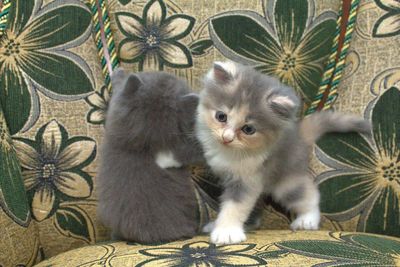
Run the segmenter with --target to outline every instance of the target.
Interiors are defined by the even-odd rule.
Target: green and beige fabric
[[[400,2],[396,0],[270,0],[250,1],[228,0],[8,0],[0,1],[0,266],[172,266],[400,266],[400,52]],[[163,70],[185,78],[195,91],[200,90],[202,77],[214,61],[227,59],[251,65],[267,74],[274,75],[295,88],[304,100],[304,114],[330,108],[360,115],[371,121],[374,134],[370,137],[354,134],[334,134],[326,136],[316,145],[312,160],[312,171],[321,191],[321,209],[323,214],[321,230],[314,232],[293,232],[288,230],[293,216],[267,197],[261,230],[252,232],[243,244],[224,246],[211,245],[207,236],[201,235],[192,239],[153,246],[110,241],[109,232],[96,218],[96,176],[98,149],[102,141],[105,114],[112,90],[108,75],[119,65],[132,71]],[[198,199],[199,227],[215,216],[221,191],[217,181],[204,166],[189,166]]]

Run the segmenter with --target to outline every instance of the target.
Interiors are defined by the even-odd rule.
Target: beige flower
[[[59,202],[66,199],[77,198],[86,198],[90,196],[93,188],[91,177],[81,169],[87,165],[94,159],[96,152],[96,145],[95,141],[87,137],[78,137],[68,138],[68,134],[63,126],[60,125],[57,121],[53,120],[39,129],[34,140],[16,138],[14,142],[23,170],[22,172],[26,189],[32,200],[31,204],[32,212],[36,220],[41,221],[51,216],[57,209]]]
[[[189,35],[194,25],[195,21],[193,17],[183,14],[175,14],[167,17],[167,9],[165,3],[161,0],[151,0],[144,6],[142,17],[136,15],[128,12],[116,12],[116,19],[118,27],[125,37],[119,45],[119,56],[123,62],[132,63],[139,62],[139,70],[148,69],[162,69],[164,65],[176,68],[187,68],[192,66],[192,60],[190,51],[185,45],[177,41]]]
[[[107,110],[108,104],[111,98],[110,93],[104,85],[100,90],[100,92],[95,92],[88,97],[87,96],[86,100],[91,107],[92,105],[92,109],[88,112],[87,116],[87,120],[89,123],[96,124],[104,124],[106,112]]]

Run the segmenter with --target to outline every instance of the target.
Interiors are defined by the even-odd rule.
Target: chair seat
[[[142,245],[126,242],[105,242],[72,250],[61,254],[42,262],[35,266],[169,266],[294,266],[312,266],[320,264],[324,266],[400,266],[400,239],[391,237],[361,233],[314,231],[300,231],[296,232],[286,231],[261,230],[249,233],[247,241],[242,244],[218,246],[209,243],[209,237],[205,235],[182,241],[167,243],[160,245]]]

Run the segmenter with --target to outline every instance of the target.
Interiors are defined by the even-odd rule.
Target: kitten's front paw
[[[219,245],[230,244],[234,244],[242,242],[246,240],[246,236],[244,231],[242,227],[216,227],[211,233],[211,242]]]
[[[203,233],[210,233],[214,230],[215,226],[215,221],[212,221],[210,222],[203,227],[202,230]]]
[[[320,215],[319,211],[315,211],[307,213],[306,213],[299,216],[292,222],[290,226],[292,230],[318,230],[320,221]]]

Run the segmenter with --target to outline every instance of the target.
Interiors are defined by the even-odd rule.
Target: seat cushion
[[[316,231],[271,231],[265,230],[248,233],[248,240],[241,244],[234,245],[216,246],[209,243],[208,236],[199,236],[189,240],[168,243],[160,245],[142,245],[126,242],[116,242],[102,243],[77,249],[58,255],[35,266],[168,266],[298,266],[310,266],[318,264],[333,266],[338,265],[367,266],[395,266],[400,264],[400,239],[390,237],[359,233]]]

